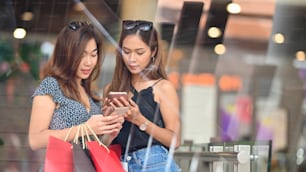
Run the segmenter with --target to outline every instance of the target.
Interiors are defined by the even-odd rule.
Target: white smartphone
[[[127,92],[117,92],[111,91],[110,93],[109,91],[108,98],[111,99],[115,98],[124,97],[127,101],[128,99]]]
[[[116,107],[115,109],[114,107],[114,112],[112,112],[116,115],[122,115],[126,113],[129,109],[128,107]]]

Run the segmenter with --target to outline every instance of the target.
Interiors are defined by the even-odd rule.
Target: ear
[[[152,57],[156,57],[157,53],[157,48],[155,48],[152,53]]]

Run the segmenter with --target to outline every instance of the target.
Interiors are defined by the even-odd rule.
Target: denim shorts
[[[181,170],[172,157],[168,157],[168,150],[164,147],[160,145],[155,145],[149,148],[145,148],[132,152],[128,153],[125,162],[127,162],[128,166],[128,172],[180,172]],[[123,154],[122,159],[125,158]],[[150,151],[147,153],[148,149]],[[145,156],[148,155],[147,157]]]

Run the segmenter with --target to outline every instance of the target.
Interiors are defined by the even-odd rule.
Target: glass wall
[[[4,171],[15,171],[30,172],[37,171],[44,159],[44,150],[32,151],[29,147],[27,138],[33,91],[40,82],[39,73],[41,67],[51,55],[57,34],[63,26],[72,20],[89,20],[96,25],[104,36],[105,46],[105,58],[99,79],[95,84],[96,91],[102,95],[102,88],[111,80],[115,63],[115,54],[120,28],[121,21],[125,19],[141,19],[153,21],[158,30],[163,41],[164,52],[169,79],[175,86],[180,97],[182,129],[182,145],[176,152],[212,151],[210,146],[222,146],[222,152],[234,145],[269,145],[264,151],[267,155],[265,163],[248,167],[252,171],[305,171],[304,151],[306,147],[305,124],[304,82],[306,78],[305,52],[306,48],[306,1],[302,0],[193,0],[152,0],[148,1],[136,0],[86,0],[82,1],[62,0],[43,1],[39,0],[2,0],[0,4],[0,108],[1,115],[0,124],[0,168]],[[205,164],[198,167],[197,171],[205,170]],[[189,165],[182,164],[186,171]],[[255,152],[250,151],[250,156]]]

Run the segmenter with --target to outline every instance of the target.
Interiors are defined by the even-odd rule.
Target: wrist
[[[147,120],[144,116],[144,120],[142,120],[140,124],[138,126],[141,131],[146,131],[148,127],[149,121],[150,120]]]

